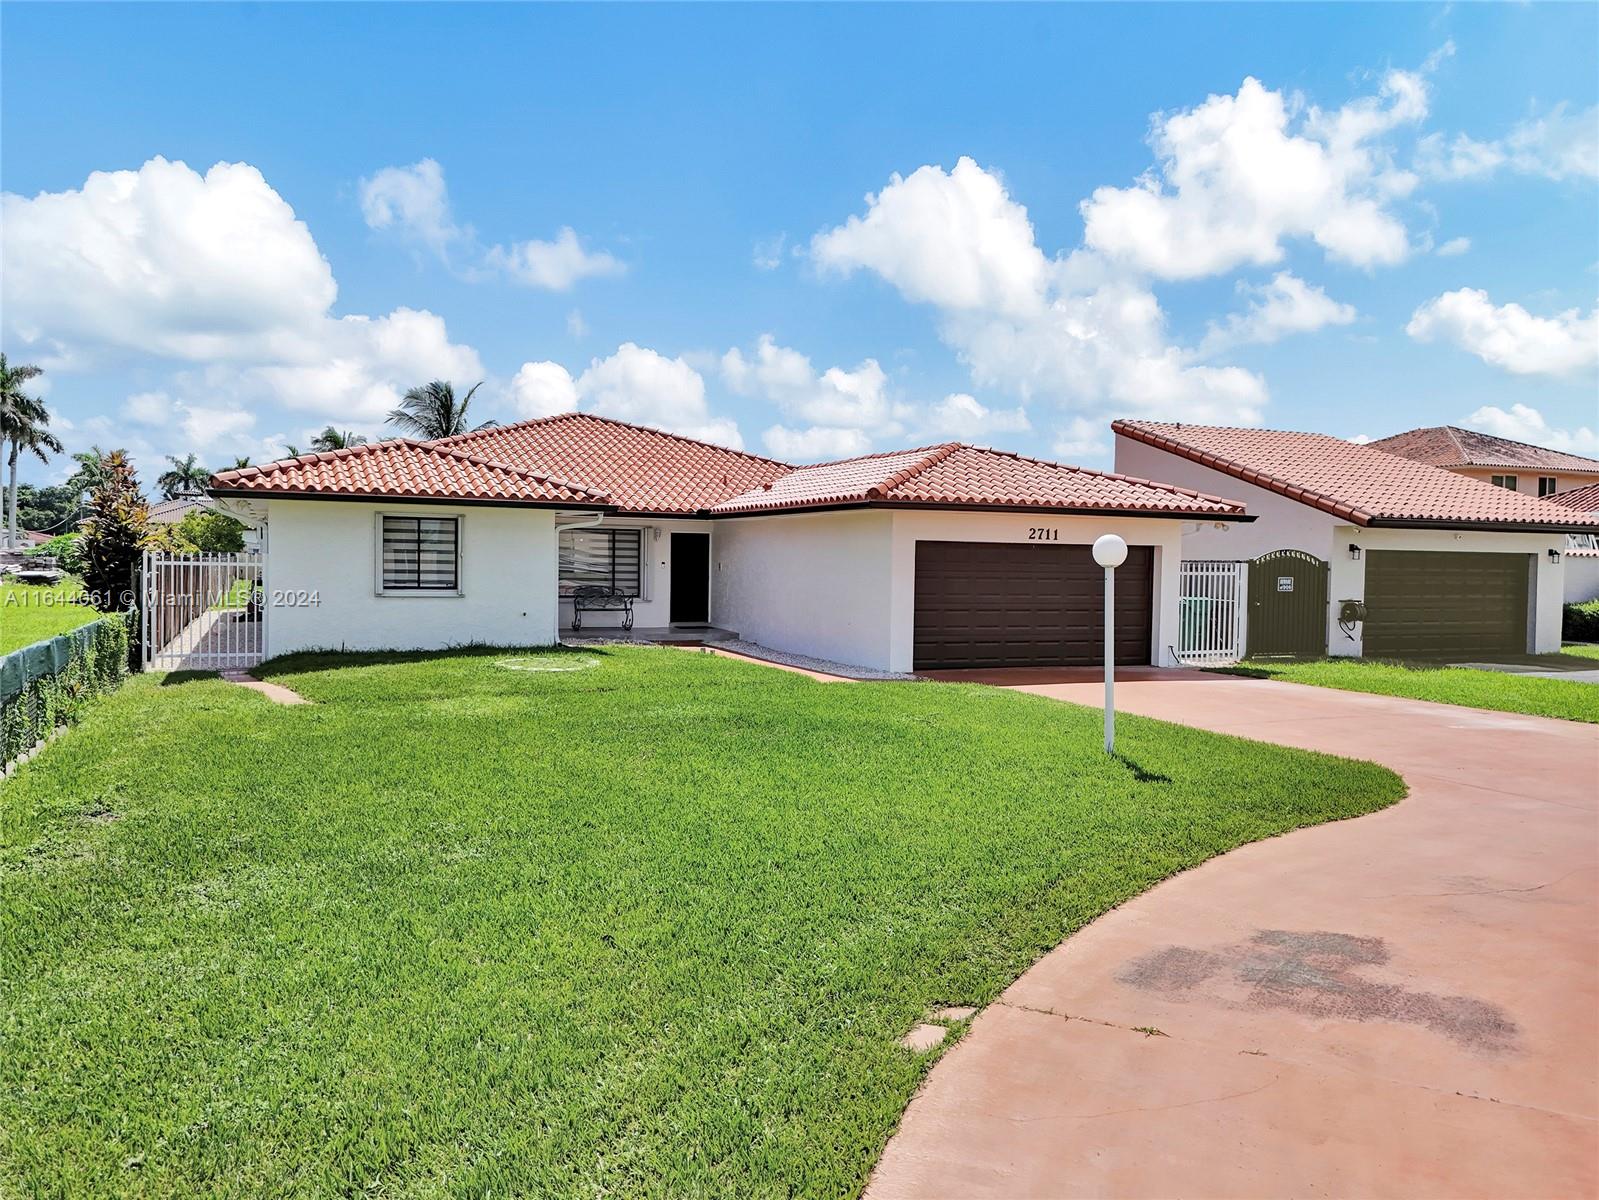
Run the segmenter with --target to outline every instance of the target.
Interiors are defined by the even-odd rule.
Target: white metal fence
[[[1236,661],[1244,656],[1246,641],[1247,562],[1212,560],[1185,560],[1180,563],[1180,600],[1178,657],[1181,661],[1199,663],[1223,663]]]
[[[216,670],[248,668],[262,661],[264,646],[265,606],[262,602],[262,556],[256,552],[180,554],[146,551],[143,557],[143,583],[140,609],[144,667],[159,670]]]

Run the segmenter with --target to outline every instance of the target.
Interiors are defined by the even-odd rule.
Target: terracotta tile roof
[[[469,433],[429,444],[468,450],[475,454],[527,470],[578,479],[606,491],[621,512],[696,513],[747,490],[776,479],[792,470],[787,464],[658,430],[583,413],[572,413]]]
[[[386,498],[466,500],[546,505],[557,504],[588,508],[610,508],[607,496],[596,489],[484,459],[466,451],[410,439],[396,439],[327,452],[308,454],[267,464],[219,472],[210,478],[211,492],[310,497],[322,495]]]
[[[1599,513],[1599,482],[1557,493],[1542,498],[1547,502],[1583,513]]]
[[[1437,467],[1485,467],[1516,468],[1549,472],[1599,473],[1599,460],[1524,443],[1454,426],[1417,428],[1369,443],[1382,450]]]
[[[892,452],[799,468],[779,479],[714,506],[712,513],[734,514],[873,503],[1141,513],[1236,518],[1244,516],[1244,505],[1170,485],[1094,471],[958,443],[946,443],[909,451]]]
[[[1340,517],[1358,525],[1434,525],[1558,531],[1599,527],[1599,516],[1589,516],[1381,450],[1321,434],[1120,420],[1111,423],[1113,431]]]

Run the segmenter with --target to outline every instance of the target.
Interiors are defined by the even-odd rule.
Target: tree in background
[[[165,499],[169,500],[186,495],[195,495],[202,492],[210,476],[209,470],[198,464],[196,455],[191,453],[181,460],[173,456],[166,456],[171,468],[157,476],[157,484]]]
[[[245,525],[226,514],[212,511],[195,510],[185,514],[180,521],[167,525],[152,525],[145,541],[146,548],[177,553],[231,553],[243,550]]]
[[[77,452],[71,455],[77,466],[73,474],[69,477],[64,486],[73,488],[80,497],[93,492],[105,481],[104,462],[108,453],[95,444],[89,451]]]
[[[132,467],[123,451],[112,451],[103,461],[105,480],[91,495],[89,519],[84,523],[81,545],[85,589],[92,603],[104,612],[122,611],[134,605],[136,576],[149,532],[148,508]]]
[[[386,420],[407,434],[426,440],[452,436],[468,432],[467,413],[471,399],[483,382],[477,384],[457,402],[451,383],[435,380],[425,385],[412,388],[406,392],[398,408],[391,411]]]
[[[318,453],[334,451],[366,444],[366,438],[349,430],[339,430],[329,424],[324,430],[313,438],[310,444],[311,450]]]
[[[29,364],[10,365],[4,353],[0,353],[0,444],[8,447],[9,480],[7,485],[5,510],[6,528],[5,545],[15,547],[18,543],[18,464],[22,452],[26,451],[46,463],[49,454],[63,452],[62,444],[48,430],[49,414],[42,402],[23,391],[23,384],[43,373],[39,367]]]
[[[17,499],[20,528],[54,534],[74,531],[83,507],[81,490],[68,484],[40,487],[24,483],[19,485]]]

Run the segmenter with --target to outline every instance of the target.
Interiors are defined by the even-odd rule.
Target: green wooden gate
[[[1285,549],[1268,553],[1252,561],[1249,568],[1249,612],[1247,634],[1247,653],[1259,657],[1318,657],[1325,654],[1327,643],[1328,563],[1304,551]]]

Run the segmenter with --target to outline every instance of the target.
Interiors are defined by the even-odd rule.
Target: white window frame
[[[390,598],[445,599],[464,597],[465,514],[457,511],[380,510],[374,514],[374,594],[379,597]],[[383,573],[383,524],[386,517],[413,519],[453,519],[456,523],[456,587],[435,589],[419,588],[385,589]]]
[[[1493,474],[1490,481],[1495,486],[1508,490],[1519,492],[1519,474]]]
[[[1555,494],[1559,491],[1559,478],[1552,476],[1538,476],[1538,497],[1542,498]],[[1546,483],[1550,486],[1545,489]]]

